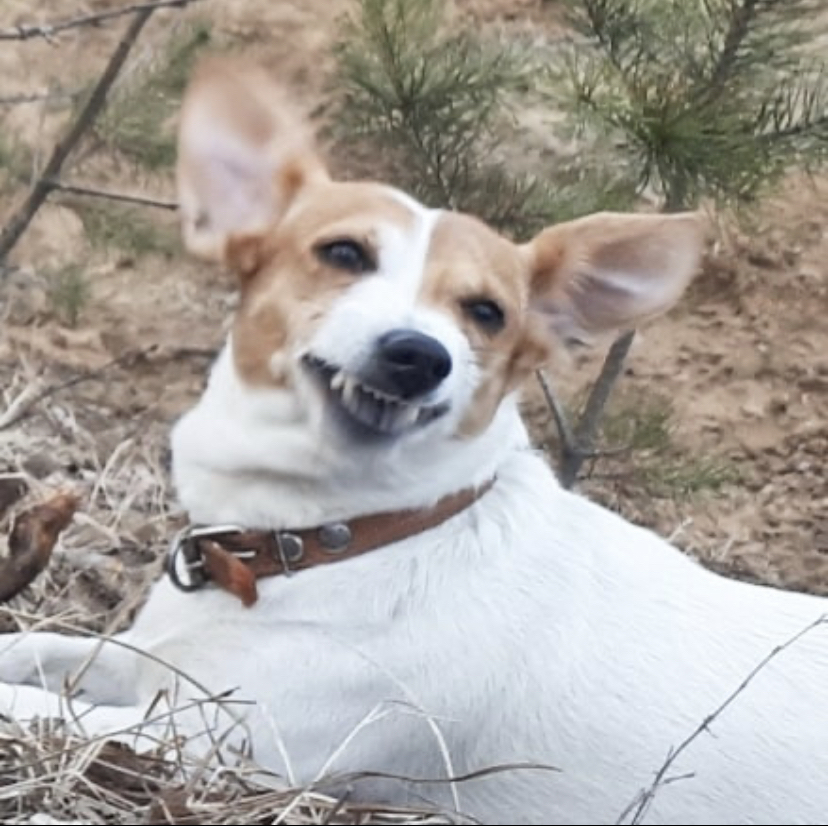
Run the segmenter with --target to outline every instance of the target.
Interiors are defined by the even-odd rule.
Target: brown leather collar
[[[167,571],[173,584],[183,591],[194,591],[211,582],[239,597],[245,606],[252,606],[258,598],[256,580],[263,577],[286,575],[317,566],[351,558],[424,532],[441,524],[473,504],[493,486],[493,479],[478,488],[469,488],[442,498],[432,508],[381,513],[356,518],[348,522],[335,522],[311,529],[274,531],[247,530],[231,525],[187,528],[175,539],[167,558]]]

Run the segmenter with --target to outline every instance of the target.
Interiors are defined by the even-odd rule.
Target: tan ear
[[[599,213],[546,229],[524,246],[531,263],[531,289],[533,305],[545,315],[555,333],[564,339],[587,342],[596,335],[634,328],[643,321],[663,313],[676,303],[697,270],[704,241],[704,220],[699,212],[673,214],[639,214]]]
[[[177,185],[185,246],[193,253],[206,258],[225,260],[229,241],[233,236],[257,236],[278,220],[299,190],[312,179],[326,177],[324,166],[316,153],[310,128],[289,104],[282,89],[263,68],[230,58],[212,58],[202,62],[195,72],[184,97],[178,136]]]

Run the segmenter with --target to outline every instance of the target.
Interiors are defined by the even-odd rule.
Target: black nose
[[[387,332],[378,339],[373,378],[378,389],[406,399],[422,396],[435,389],[450,372],[452,365],[450,354],[440,342],[433,338],[413,330],[400,329]]]

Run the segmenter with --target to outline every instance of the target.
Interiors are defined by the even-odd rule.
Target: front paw
[[[79,664],[86,649],[85,643],[79,647],[73,638],[53,633],[22,632],[0,636],[0,682],[15,685],[32,685],[58,692],[62,690],[67,678]]]
[[[0,682],[11,684],[42,684],[41,674],[42,668],[37,644],[33,642],[34,635],[25,633],[13,633],[0,636]]]

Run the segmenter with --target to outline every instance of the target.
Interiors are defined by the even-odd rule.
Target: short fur
[[[259,582],[260,601],[250,609],[214,586],[186,595],[162,579],[129,632],[102,646],[80,681],[76,705],[86,730],[119,731],[138,722],[163,688],[181,702],[230,690],[254,704],[215,708],[215,730],[224,730],[235,713],[259,763],[300,783],[330,774],[371,770],[431,782],[377,781],[356,783],[356,793],[401,802],[429,800],[492,824],[588,824],[616,822],[676,747],[720,705],[771,651],[826,613],[825,600],[724,579],[703,569],[659,537],[560,487],[543,458],[532,450],[518,413],[515,391],[560,341],[627,328],[667,309],[677,300],[697,266],[703,236],[699,216],[596,215],[549,229],[527,244],[517,246],[469,216],[430,210],[390,186],[331,181],[302,121],[284,104],[284,94],[261,70],[225,59],[202,65],[187,92],[181,123],[179,181],[185,242],[195,254],[221,260],[238,274],[242,301],[229,339],[199,403],[178,422],[172,436],[175,485],[193,522],[261,529],[312,526],[374,512],[428,506],[448,493],[497,479],[476,504],[436,529],[348,561]],[[820,625],[771,660],[677,760],[642,821],[663,824],[817,824],[828,811],[828,636]],[[451,371],[419,402],[442,414],[393,436],[365,435],[332,410],[331,396],[306,367],[308,354],[358,378],[374,357],[382,335],[403,328],[440,343],[451,358]],[[23,717],[55,710],[63,680],[94,653],[97,641],[47,634],[7,636],[0,649],[0,705]],[[371,261],[364,273],[348,272],[321,257],[320,246],[341,239],[357,243]],[[191,734],[190,749],[205,748],[203,711],[181,712],[177,730]],[[468,303],[494,301],[504,313],[502,329],[475,321]],[[526,764],[451,785],[439,781],[514,763]]]

